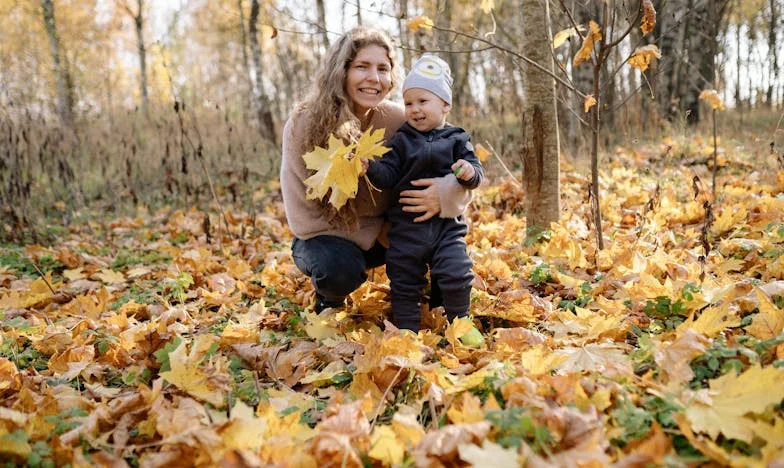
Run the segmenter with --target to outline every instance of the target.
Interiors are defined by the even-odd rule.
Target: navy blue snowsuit
[[[467,315],[470,304],[471,283],[473,279],[472,262],[467,254],[465,239],[467,227],[462,215],[447,219],[435,216],[424,222],[414,223],[413,219],[420,214],[403,212],[401,203],[397,202],[388,211],[391,226],[388,236],[390,243],[386,256],[386,271],[391,281],[392,295],[393,321],[396,327],[418,331],[420,327],[420,304],[427,284],[426,273],[429,265],[432,277],[437,278],[443,297],[443,304],[449,320]],[[471,181],[457,180],[460,184],[470,189],[478,187],[483,179],[483,169],[475,153],[468,134],[464,129],[450,125],[422,133],[405,123],[388,143],[391,149],[383,158],[370,164],[367,173],[371,183],[380,188],[393,188],[398,201],[401,190],[418,189],[411,184],[412,180],[444,176],[452,172],[451,166],[459,159],[465,159],[475,168],[475,174]]]

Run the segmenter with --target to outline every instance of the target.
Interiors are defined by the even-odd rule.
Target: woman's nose
[[[367,77],[370,81],[377,82],[381,81],[380,80],[379,74],[378,70],[374,69],[370,69]]]

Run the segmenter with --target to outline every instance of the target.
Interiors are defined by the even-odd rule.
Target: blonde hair
[[[345,89],[347,71],[360,50],[371,45],[379,46],[385,49],[390,63],[390,72],[391,78],[390,91],[394,88],[396,81],[394,50],[389,37],[383,32],[375,28],[356,27],[343,34],[328,50],[315,77],[311,90],[304,100],[295,108],[295,118],[306,118],[306,132],[303,143],[305,151],[311,151],[317,146],[326,147],[330,134],[349,142],[357,141],[362,131],[360,121],[352,112],[352,103]]]

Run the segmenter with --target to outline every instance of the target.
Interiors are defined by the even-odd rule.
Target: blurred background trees
[[[248,178],[276,177],[279,161],[278,140],[290,109],[302,97],[327,46],[340,33],[358,22],[387,29],[398,47],[398,60],[404,67],[422,51],[436,51],[451,64],[455,78],[455,99],[451,121],[470,128],[477,142],[490,142],[508,165],[520,165],[524,148],[523,116],[529,101],[526,63],[507,51],[534,57],[524,12],[536,4],[544,11],[544,0],[375,0],[193,0],[189,1],[95,0],[1,1],[0,7],[0,130],[5,135],[0,146],[0,192],[4,236],[28,225],[19,206],[37,204],[46,213],[70,217],[74,211],[102,201],[109,208],[126,199],[139,203],[207,197],[206,183],[195,161],[200,151],[212,176],[226,178],[231,197],[253,203]],[[704,121],[698,97],[701,90],[713,87],[737,114],[734,125],[752,110],[780,111],[784,102],[784,81],[781,76],[784,0],[653,0],[659,17],[653,33],[642,37],[638,30],[625,39],[603,65],[601,97],[604,149],[642,139],[663,137]],[[561,154],[574,161],[585,159],[591,135],[581,96],[559,83],[556,88]],[[578,36],[551,52],[558,80],[588,95],[594,77],[589,67],[574,67],[571,60],[581,43]],[[580,24],[600,19],[600,2],[579,0],[550,1],[549,20],[553,33],[571,26],[569,14]],[[621,65],[631,50],[648,43],[656,44],[663,55],[644,73]],[[637,2],[611,1],[610,29],[624,30]],[[407,20],[420,14],[433,19],[435,28],[408,29]]]

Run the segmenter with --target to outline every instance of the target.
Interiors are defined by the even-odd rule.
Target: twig
[[[389,392],[394,385],[401,373],[404,367],[400,367],[392,380],[382,395],[376,408],[375,413],[371,422],[370,426],[371,432],[377,420],[379,414],[381,410],[381,407],[385,400]]]
[[[46,277],[35,262],[31,258],[27,258],[46,285],[52,294],[53,298],[56,294],[56,293],[52,286]],[[53,323],[46,314],[42,312],[36,314],[40,315],[50,327]]]
[[[522,184],[516,180],[516,178],[508,168],[490,143],[486,139],[485,143],[490,149],[492,153],[496,158],[506,172],[512,179],[515,185],[522,188]]]
[[[44,274],[37,265],[32,259],[28,258],[28,259],[34,268],[46,285],[54,297],[56,293],[52,286]]]

